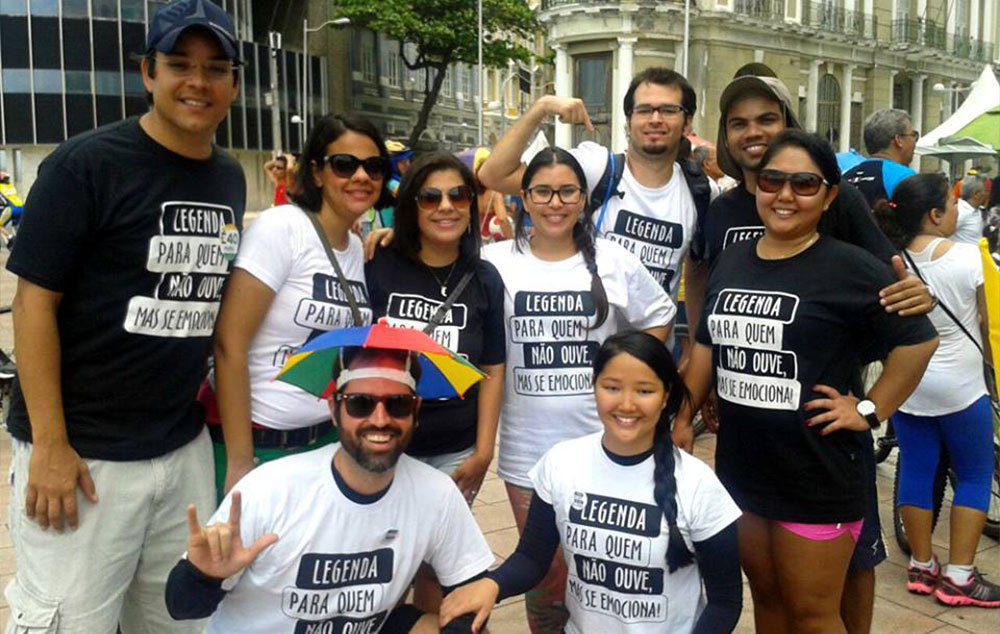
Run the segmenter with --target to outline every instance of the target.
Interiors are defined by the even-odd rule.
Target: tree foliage
[[[410,135],[411,148],[426,128],[430,112],[437,101],[447,68],[455,62],[478,64],[478,27],[477,0],[334,0],[336,15],[350,18],[353,25],[384,34],[400,42],[398,54],[409,70],[429,70],[422,107]],[[512,61],[529,61],[532,51],[519,44],[522,37],[531,42],[539,27],[533,11],[529,8],[527,0],[483,0],[483,54],[484,66],[500,68]],[[406,43],[414,45],[415,54],[406,55]]]

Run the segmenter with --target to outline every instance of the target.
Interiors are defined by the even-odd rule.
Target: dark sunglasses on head
[[[363,168],[368,177],[374,180],[382,180],[387,172],[388,160],[381,156],[377,156],[361,159],[350,154],[333,154],[323,158],[321,162],[329,165],[334,174],[341,178],[351,178],[356,172],[359,166]]]
[[[453,206],[461,208],[467,208],[470,206],[474,196],[472,189],[467,186],[463,185],[449,189],[445,193],[441,189],[429,187],[421,188],[417,194],[416,198],[418,206],[425,211],[431,211],[437,208],[441,203],[445,194]]]
[[[409,394],[395,395],[376,395],[360,393],[336,394],[333,399],[338,403],[344,402],[347,414],[355,418],[362,418],[370,416],[374,411],[378,403],[382,403],[389,416],[395,418],[405,418],[413,413],[417,399],[414,395]]]
[[[789,182],[794,193],[801,196],[810,196],[816,194],[819,190],[821,185],[830,185],[827,181],[820,176],[809,172],[788,173],[777,170],[765,169],[760,172],[757,179],[757,187],[767,193],[777,193],[783,188],[785,183]]]

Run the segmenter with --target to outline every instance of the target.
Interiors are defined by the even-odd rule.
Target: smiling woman
[[[377,129],[365,119],[350,116],[329,115],[320,119],[309,135],[291,197],[297,205],[282,205],[264,211],[246,233],[226,290],[216,328],[215,383],[218,393],[218,415],[208,420],[215,442],[217,488],[220,497],[258,463],[315,448],[338,438],[324,403],[288,384],[272,380],[290,352],[323,331],[370,323],[371,315],[365,283],[360,240],[349,231],[359,216],[386,196],[387,153]],[[195,76],[207,75],[202,70],[185,67]]]

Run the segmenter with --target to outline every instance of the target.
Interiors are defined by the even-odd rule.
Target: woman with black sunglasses
[[[850,559],[860,534],[867,504],[861,455],[867,431],[894,412],[916,386],[937,344],[936,333],[925,316],[903,318],[882,308],[878,291],[892,281],[892,272],[867,251],[817,232],[817,225],[837,193],[840,175],[832,149],[821,137],[790,129],[776,136],[763,156],[757,180],[756,205],[765,230],[761,238],[732,244],[721,253],[710,275],[705,305],[685,377],[693,403],[682,409],[674,430],[685,427],[715,382],[720,422],[716,456],[717,474],[744,513],[738,524],[741,563],[751,585],[757,631],[781,633],[794,631],[845,632],[840,613],[841,594]],[[883,372],[867,394],[849,394],[861,353],[873,337],[889,351]]]
[[[220,497],[257,464],[321,446],[338,439],[325,404],[303,391],[273,379],[289,354],[317,335],[333,329],[370,324],[371,314],[364,278],[362,245],[351,229],[361,213],[387,199],[388,155],[378,130],[366,119],[344,115],[327,115],[319,120],[308,136],[291,198],[295,204],[279,206],[264,211],[247,230],[224,294],[216,329],[214,376],[218,407],[216,414],[208,397],[207,417],[215,442],[217,490]]]
[[[379,248],[364,269],[375,319],[385,316],[392,325],[426,330],[440,343],[485,370],[489,377],[462,398],[422,402],[418,426],[406,453],[451,476],[470,505],[482,483],[493,457],[503,386],[505,351],[502,280],[493,265],[480,259],[477,204],[471,171],[459,160],[450,154],[433,153],[417,159],[404,177],[397,194],[394,240],[390,247]],[[421,569],[415,588],[415,603],[423,609],[435,612],[441,596],[429,569]]]

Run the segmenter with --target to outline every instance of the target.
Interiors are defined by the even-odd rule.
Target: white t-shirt
[[[978,245],[979,240],[983,237],[983,231],[984,225],[982,216],[979,211],[969,203],[963,199],[957,200],[957,212],[958,216],[955,233],[949,238],[955,242]]]
[[[705,605],[700,574],[697,562],[669,573],[665,562],[670,530],[653,495],[654,457],[632,466],[619,465],[610,459],[601,447],[602,431],[585,437],[561,442],[548,452],[530,472],[536,495],[553,506],[568,570],[566,604],[571,615],[566,631],[573,634],[612,633],[650,634],[691,632]],[[742,514],[712,470],[703,462],[681,450],[673,472],[677,483],[678,528],[688,548],[693,551],[693,543],[707,540],[735,521]]]
[[[514,240],[484,246],[481,256],[497,268],[505,285],[504,311],[506,338],[505,388],[500,427],[499,475],[506,481],[522,487],[531,487],[526,473],[555,442],[586,435],[602,428],[594,404],[592,381],[592,362],[602,342],[610,335],[628,328],[643,329],[669,325],[676,312],[676,306],[634,255],[609,240],[596,239],[596,263],[609,303],[608,319],[598,328],[587,330],[597,312],[590,289],[592,279],[581,253],[556,263],[537,259],[526,244],[517,252]]]
[[[622,245],[638,257],[653,276],[676,302],[680,281],[681,265],[695,232],[697,215],[695,204],[679,164],[675,164],[672,177],[665,185],[657,188],[649,188],[639,184],[626,164],[618,189],[624,196],[611,195],[603,220],[598,228],[599,235]],[[586,177],[588,193],[594,190],[608,166],[608,148],[592,142],[585,142],[570,151],[582,166]],[[600,217],[600,209],[594,209],[593,216],[596,226]]]
[[[206,631],[211,634],[321,632],[377,632],[389,611],[404,597],[421,562],[429,562],[444,586],[455,585],[489,568],[495,559],[458,489],[446,475],[405,455],[400,457],[392,484],[382,498],[370,504],[359,504],[344,496],[332,474],[332,458],[341,445],[337,444],[267,463],[251,472],[234,487],[242,493],[241,538],[246,545],[271,532],[280,538],[240,573],[222,583],[229,591],[212,618]],[[228,520],[231,493],[208,523]]]
[[[276,429],[295,429],[314,425],[329,419],[330,415],[326,403],[299,388],[274,379],[289,354],[321,332],[352,326],[350,307],[343,294],[335,272],[306,212],[293,205],[284,205],[263,211],[246,232],[234,266],[248,272],[275,292],[274,300],[248,351],[252,421]],[[360,240],[352,232],[346,251],[333,250],[361,310],[365,325],[370,324],[372,316],[365,285],[363,249]]]
[[[986,393],[982,356],[970,340],[947,314],[938,306],[928,315],[939,334],[939,344],[917,388],[899,409],[907,414],[923,416],[937,416],[956,412],[966,408]],[[932,287],[940,302],[951,310],[973,336],[981,343],[977,301],[977,290],[985,281],[978,247],[968,244],[955,243],[942,256],[929,262],[924,259],[936,246],[933,241],[922,253],[909,252],[928,284]]]

